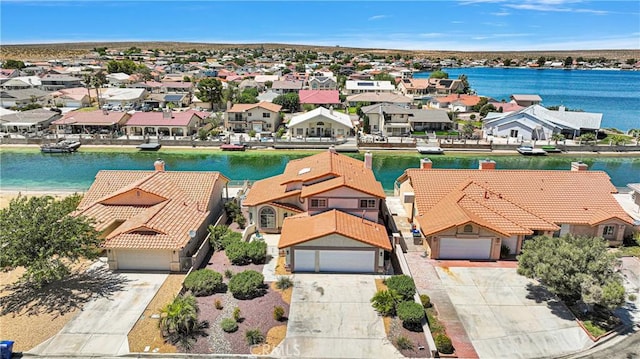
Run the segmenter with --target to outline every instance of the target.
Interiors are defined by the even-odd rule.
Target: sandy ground
[[[83,194],[79,191],[34,191],[28,190],[24,191],[0,190],[0,209],[8,207],[11,200],[21,195],[29,197],[34,196],[43,196],[47,195],[52,196],[57,199],[61,199],[73,194],[76,193]]]

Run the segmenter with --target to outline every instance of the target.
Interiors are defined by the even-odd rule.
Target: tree
[[[480,97],[480,99],[478,103],[472,107],[472,110],[475,112],[480,112],[480,109],[489,102],[487,97]]]
[[[467,138],[471,138],[473,136],[475,129],[475,128],[474,124],[470,121],[465,121],[462,128],[462,132],[463,136]]]
[[[396,305],[402,301],[402,297],[396,291],[392,290],[380,290],[372,297],[370,301],[374,309],[379,313],[384,316],[391,316],[395,315]]]
[[[458,76],[458,80],[460,80],[463,85],[463,93],[464,93],[468,94],[470,91],[470,86],[467,75],[463,74],[462,74]]]
[[[556,146],[559,141],[563,141],[565,138],[565,136],[563,134],[559,133],[553,133],[552,137],[551,135],[551,140],[555,141]]]
[[[631,140],[632,139],[628,136],[619,134],[613,134],[615,135],[610,135],[608,136],[608,140],[614,145],[624,145],[630,142]]]
[[[543,56],[542,56],[537,60],[537,64],[539,67],[543,67],[544,66],[546,62],[546,58]]]
[[[23,61],[19,60],[8,59],[2,63],[2,68],[9,69],[16,69],[20,70],[26,67]]]
[[[571,305],[580,300],[588,304],[598,304],[611,308],[615,308],[624,302],[624,288],[622,288],[622,278],[616,270],[619,262],[615,255],[608,252],[608,245],[604,239],[595,237],[575,237],[570,234],[559,238],[540,236],[525,242],[521,254],[518,258],[518,273],[527,277],[537,279],[552,292]]]
[[[429,78],[444,79],[448,79],[448,73],[440,70],[436,71],[435,71],[430,74]]]
[[[200,81],[197,86],[198,91],[197,96],[199,100],[209,102],[212,110],[217,108],[220,103],[222,99],[222,84],[220,80],[216,78],[205,78]]]
[[[292,92],[280,95],[273,99],[273,103],[276,104],[281,105],[283,109],[287,109],[292,112],[296,112],[299,107],[299,94]]]
[[[96,94],[99,107],[101,105],[100,98],[100,94],[99,90],[103,85],[107,83],[106,75],[101,69],[99,71],[92,75],[85,76],[85,81],[87,88],[96,88]]]
[[[196,341],[196,336],[204,334],[203,329],[209,326],[207,322],[198,322],[198,315],[199,309],[194,295],[181,295],[176,297],[173,301],[165,306],[161,311],[161,317],[159,324],[163,337],[169,342],[174,345],[178,344],[186,349],[190,349]]]
[[[58,201],[51,196],[35,197],[26,197],[20,196],[12,200],[7,208],[0,210],[0,267],[13,268],[21,266],[27,269],[22,279],[37,286],[42,286],[53,281],[62,279],[70,273],[69,265],[83,258],[94,259],[99,256],[99,247],[102,242],[92,225],[92,221],[86,217],[69,215],[77,206],[81,198],[79,195],[73,195]]]
[[[479,114],[482,118],[486,116],[489,112],[496,111],[496,109],[494,105],[493,104],[489,104],[487,103],[480,108],[479,113]]]
[[[579,137],[580,141],[583,141],[588,144],[590,142],[594,142],[596,141],[596,137],[594,133],[590,133],[589,131],[589,133],[585,133],[583,134]]]
[[[381,73],[374,75],[373,80],[380,81],[389,81],[393,84],[395,85],[395,78],[394,76],[390,74],[385,72],[381,72]]]

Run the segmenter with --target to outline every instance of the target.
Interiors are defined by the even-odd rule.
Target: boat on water
[[[223,151],[245,151],[246,149],[246,145],[240,144],[224,144],[220,146],[220,149]]]
[[[156,142],[152,143],[144,143],[137,146],[135,147],[143,151],[156,151],[160,149],[161,148],[161,144]]]
[[[442,148],[438,147],[416,147],[417,151],[421,154],[444,154],[444,150]]]
[[[41,152],[46,153],[69,153],[76,152],[81,145],[79,141],[66,140],[62,140],[56,143],[42,144],[40,148],[41,148]]]
[[[543,156],[547,155],[547,153],[544,149],[540,148],[535,148],[531,146],[521,146],[517,148],[517,150],[520,154],[530,156]]]

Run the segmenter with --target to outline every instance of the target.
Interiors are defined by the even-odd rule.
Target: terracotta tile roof
[[[300,90],[299,95],[299,100],[300,104],[340,104],[339,94],[339,90]]]
[[[175,172],[153,171],[100,171],[92,185],[83,198],[74,214],[87,216],[95,220],[95,228],[100,231],[107,230],[105,248],[169,249],[182,249],[190,239],[188,234],[190,230],[200,228],[209,214],[209,203],[212,198],[218,198],[219,194],[212,192],[217,181],[229,182],[227,178],[217,172]]]
[[[106,125],[123,124],[130,116],[127,112],[121,112],[96,110],[94,111],[72,111],[67,113],[61,118],[52,122],[53,125],[81,125],[85,124],[90,125]]]
[[[190,111],[178,112],[171,112],[171,118],[165,118],[163,112],[135,112],[126,123],[126,126],[188,126],[192,120],[193,117],[196,116],[201,119],[203,118],[200,112],[188,110]]]
[[[341,154],[326,151],[307,157],[290,161],[287,165],[283,174],[255,182],[242,203],[247,206],[252,206],[288,197],[299,195],[303,198],[343,186],[380,198],[385,198],[385,194],[381,184],[376,179],[372,171],[365,168],[363,162]],[[286,192],[287,184],[300,181],[303,189]]]
[[[283,248],[302,243],[329,235],[336,234],[364,243],[387,250],[391,250],[391,244],[384,225],[378,224],[365,219],[333,209],[313,216],[304,214],[288,217],[284,220],[283,226],[278,247]]]
[[[279,112],[282,106],[264,101],[258,103],[254,104],[235,104],[226,112],[233,113],[239,113],[247,111],[257,107],[263,108],[272,112]]]
[[[483,170],[409,169],[404,173],[410,180],[414,191],[419,223],[422,228],[431,234],[469,221],[473,221],[499,233],[505,233],[510,235],[530,233],[531,230],[541,230],[556,231],[558,224],[574,224],[593,225],[609,219],[617,218],[632,225],[632,220],[620,206],[611,193],[617,192],[606,173],[599,171],[554,171],[532,170]]]
[[[467,106],[473,106],[477,104],[480,100],[480,96],[461,94],[454,94],[443,97],[438,97],[433,99],[434,102],[443,103],[461,103]]]

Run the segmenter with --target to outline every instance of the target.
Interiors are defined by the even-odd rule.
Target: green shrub
[[[221,244],[222,248],[226,249],[231,244],[236,242],[240,242],[242,238],[242,234],[237,232],[229,231],[228,232],[221,236]]]
[[[273,316],[276,321],[282,321],[282,320],[284,317],[284,312],[285,314],[284,308],[280,306],[275,306],[273,312]]]
[[[223,239],[230,231],[228,226],[223,225],[215,226],[211,225],[207,228],[210,234],[209,241],[215,252],[224,249]]]
[[[226,269],[224,272],[224,274],[225,278],[230,279],[233,275],[233,271],[229,269]]]
[[[632,293],[633,294],[629,294],[628,297],[629,301],[635,302],[637,298],[637,295]]]
[[[234,201],[230,201],[224,204],[224,205],[226,213],[229,218],[234,219],[237,214],[241,212],[241,210],[239,204]]]
[[[379,290],[371,299],[372,307],[379,313],[384,316],[393,316],[396,311],[396,305],[401,301],[402,297],[393,290]]]
[[[238,213],[234,218],[234,220],[238,225],[241,229],[244,229],[246,224],[246,219],[242,213]]]
[[[432,307],[432,304],[429,296],[425,294],[421,294],[420,297],[421,302],[423,306],[425,309],[428,308]]]
[[[285,276],[280,276],[276,282],[275,285],[277,289],[284,290],[293,287],[294,283],[293,282],[289,277]]]
[[[238,330],[238,326],[236,321],[230,318],[226,318],[221,321],[221,327],[225,332],[230,333],[234,332]]]
[[[399,336],[396,340],[397,347],[402,350],[413,350],[414,346],[412,341],[408,338],[404,336]]]
[[[446,354],[453,354],[454,350],[451,340],[446,334],[440,333],[435,336],[434,340],[436,345],[436,349],[441,353]]]
[[[247,343],[249,346],[263,343],[265,339],[265,338],[262,332],[258,329],[251,329],[253,330],[248,330],[245,332],[245,336]]]
[[[214,304],[216,309],[218,310],[222,310],[223,308],[223,306],[220,300],[218,299],[216,299]]]
[[[235,307],[233,311],[233,318],[236,322],[240,322],[242,318],[241,317],[241,311],[239,307]]]
[[[406,275],[397,275],[386,279],[385,282],[388,288],[394,290],[404,298],[404,300],[412,300],[416,290],[415,284],[412,278]]]
[[[510,255],[511,250],[510,247],[504,244],[502,244],[500,250],[500,257],[501,259],[506,258]]]
[[[245,249],[247,258],[252,262],[256,264],[260,264],[264,263],[266,258],[267,246],[266,242],[262,241],[253,241],[246,244]]]
[[[222,281],[222,275],[219,273],[209,269],[202,269],[191,272],[184,280],[184,287],[196,296],[203,296],[210,295],[221,289]]]
[[[247,243],[238,241],[231,243],[225,247],[225,253],[230,262],[235,265],[245,265],[251,262],[247,256]]]
[[[437,314],[433,307],[425,310],[429,327],[432,334],[435,334],[440,333],[445,331],[445,329],[441,322],[437,319]]]
[[[242,299],[250,299],[264,294],[264,277],[262,274],[252,270],[246,270],[235,275],[230,279],[228,287],[235,298]]]
[[[398,304],[396,309],[398,316],[403,322],[403,323],[409,330],[416,329],[421,325],[421,322],[425,315],[425,311],[423,306],[415,302],[409,301]]]
[[[590,320],[586,320],[582,322],[585,328],[592,336],[597,338],[598,337],[606,333],[606,330],[602,328],[602,327],[595,323]]]

